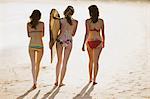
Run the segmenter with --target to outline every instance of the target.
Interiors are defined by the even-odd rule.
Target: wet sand
[[[78,1],[70,1],[63,4],[58,2],[52,3],[34,3],[23,3],[19,2],[11,3],[0,3],[0,12],[3,13],[0,17],[0,42],[1,40],[0,47],[0,95],[1,99],[58,99],[150,99],[150,64],[149,60],[150,56],[150,23],[149,25],[150,19],[150,3],[141,3],[139,2],[135,3],[125,2],[127,3],[115,2],[86,2],[86,3]],[[49,36],[48,27],[49,13],[52,8],[57,8],[62,17],[63,11],[67,5],[73,5],[75,9],[75,14],[73,17],[79,20],[79,24],[77,32],[74,38],[73,47],[70,58],[68,63],[67,72],[64,81],[66,85],[60,88],[54,88],[55,77],[55,73],[56,57],[53,64],[50,64],[50,51],[48,47]],[[99,63],[100,66],[99,71],[97,78],[98,85],[92,86],[92,84],[88,84],[88,56],[86,52],[82,52],[81,49],[85,31],[84,23],[85,19],[89,17],[87,7],[92,4],[97,4],[100,9],[100,16],[104,19],[105,23],[105,28],[106,42],[105,47],[102,52]],[[29,57],[28,52],[28,46],[29,40],[26,33],[26,23],[28,22],[28,18],[34,8],[40,9],[42,13],[42,18],[41,20],[45,22],[45,37],[43,38],[44,44],[44,55],[41,64],[41,70],[39,75],[38,84],[38,88],[34,90],[31,90],[32,83],[31,66]]]

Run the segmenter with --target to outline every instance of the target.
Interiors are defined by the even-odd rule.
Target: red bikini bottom
[[[100,40],[97,40],[93,41],[88,41],[89,47],[92,49],[96,48],[98,46],[100,46],[98,45],[102,42]]]

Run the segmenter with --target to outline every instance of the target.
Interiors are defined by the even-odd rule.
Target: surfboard
[[[59,36],[60,30],[60,16],[57,10],[56,9],[52,9],[50,13],[49,27],[50,33],[50,42],[51,50],[50,48],[51,52],[51,62],[52,64],[53,60],[55,54],[56,48],[56,41],[58,34]]]

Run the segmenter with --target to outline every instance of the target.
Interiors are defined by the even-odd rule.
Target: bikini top
[[[91,22],[90,27],[90,29],[88,30],[93,31],[100,32],[100,29],[98,25],[96,24],[98,23],[94,23],[94,25],[91,21],[90,24]]]
[[[36,30],[34,31],[29,32],[32,33],[40,33],[44,31]]]
[[[95,29],[90,29],[90,31],[93,31],[100,32],[100,29],[93,28]]]

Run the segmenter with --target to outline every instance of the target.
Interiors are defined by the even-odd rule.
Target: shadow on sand
[[[59,93],[60,87],[58,87],[49,97],[48,99],[54,99],[57,94]]]
[[[17,99],[22,99],[35,89],[31,88],[28,90],[22,95],[16,98]]]
[[[32,99],[37,99],[38,96],[40,92],[40,90],[39,90]]]
[[[90,84],[89,82],[87,85],[85,85],[85,87],[81,91],[80,93],[78,94],[75,97],[73,97],[73,99],[92,99],[92,96],[90,96],[91,92],[93,91],[94,88],[94,85],[93,85],[88,89],[88,88]],[[88,89],[88,90],[87,89]]]
[[[54,99],[55,97],[58,93],[60,89],[60,87],[54,86],[50,91],[45,94],[44,95],[41,99]]]

